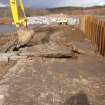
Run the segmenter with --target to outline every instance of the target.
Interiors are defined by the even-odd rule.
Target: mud
[[[3,75],[0,81],[0,105],[104,105],[105,103],[105,59],[97,53],[95,51],[96,49],[80,30],[76,29],[72,27],[64,26],[51,26],[47,27],[34,28],[34,32],[35,33],[32,39],[28,44],[28,45],[23,47],[19,49],[19,51],[13,53],[17,53],[17,56],[20,56],[20,59],[17,60],[15,64],[11,63],[7,64],[3,63],[3,66],[0,66],[1,72]],[[66,55],[68,54],[73,54],[72,56],[76,55],[76,57],[55,57],[55,55],[57,56],[62,55]],[[9,41],[7,40],[12,41],[11,38],[4,37],[4,40]],[[6,72],[2,73],[2,69],[5,69],[6,67]],[[24,59],[21,57],[24,55],[28,56]],[[17,38],[15,37],[14,36],[13,40]],[[36,56],[38,55],[43,55],[41,56]],[[5,46],[4,42],[3,45]]]
[[[16,62],[12,61],[7,62],[3,61],[5,62],[0,62],[0,81],[7,72],[8,74],[8,70],[13,66],[14,66]]]
[[[7,34],[0,33],[0,53],[5,53],[8,49],[8,48],[14,44],[17,40],[17,33],[5,33]]]

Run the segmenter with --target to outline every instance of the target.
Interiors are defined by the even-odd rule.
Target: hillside
[[[45,9],[37,9],[25,8],[26,14],[27,16],[40,15],[46,15],[51,14],[62,13],[72,15],[78,15],[85,14],[100,15],[104,15],[105,13],[105,6],[97,6],[93,7],[89,7],[87,8],[79,7],[61,7],[57,8]],[[0,8],[0,17],[11,17],[11,13],[10,8]],[[20,15],[22,15],[21,12]]]
[[[69,15],[91,15],[89,14],[94,15],[105,15],[105,6],[97,6],[93,7],[90,7],[86,8],[80,7],[61,7],[57,8],[43,9],[38,9],[32,8],[34,9],[30,8],[25,8],[26,16],[29,16],[27,17],[32,16],[37,16],[41,15],[39,16],[54,14],[58,14],[63,13]],[[0,8],[0,24],[4,24],[2,23],[6,24],[7,22],[7,24],[11,23],[11,16],[12,18],[11,13],[11,11],[9,7],[7,8]],[[22,14],[20,10],[20,7],[19,9],[19,15],[22,16]],[[3,19],[5,18],[3,17],[9,17],[7,18]]]
[[[70,15],[85,15],[89,14],[94,15],[105,15],[105,6],[96,6],[92,7],[88,7],[86,8],[80,7],[61,7],[57,8],[43,9],[30,9],[26,8],[26,12],[27,16],[40,15],[56,14],[62,13]]]
[[[65,14],[74,15],[83,15],[87,14],[98,15],[104,15],[105,13],[105,6],[96,6],[92,7],[88,7],[86,8],[80,7],[63,7],[50,9],[48,10],[52,13],[61,13],[61,12]]]
[[[95,15],[104,15],[105,13],[105,6],[96,6],[92,7],[85,8],[81,7],[61,7],[57,8],[45,9],[32,9],[26,8],[26,14],[27,16],[40,15],[56,14],[62,13],[70,15],[84,15],[88,14]]]

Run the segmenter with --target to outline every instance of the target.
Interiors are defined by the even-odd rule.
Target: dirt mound
[[[48,27],[43,27],[35,28],[34,30],[34,34],[33,38],[30,43],[31,44],[40,43],[40,42],[44,43],[48,43],[49,41],[53,41],[62,45],[64,43],[69,43],[73,41],[83,41],[85,39],[85,35],[83,35],[83,34],[80,30],[73,28],[75,27],[65,26],[50,26]]]

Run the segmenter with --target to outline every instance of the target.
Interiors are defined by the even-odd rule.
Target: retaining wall
[[[98,50],[100,53],[101,54],[104,56],[105,56],[105,22],[104,18],[103,18],[96,16],[85,16],[81,18],[83,18],[83,19],[81,23],[82,23],[81,26],[81,28],[85,34],[86,34],[88,38],[90,38],[92,42],[96,44],[98,48]]]

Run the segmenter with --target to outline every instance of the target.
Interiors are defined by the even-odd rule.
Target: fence
[[[91,41],[97,45],[98,49],[98,51],[99,51],[101,55],[105,56],[105,20],[100,17],[92,16],[83,16],[81,20],[82,20],[81,23],[81,28],[87,36],[87,37],[91,39]]]

